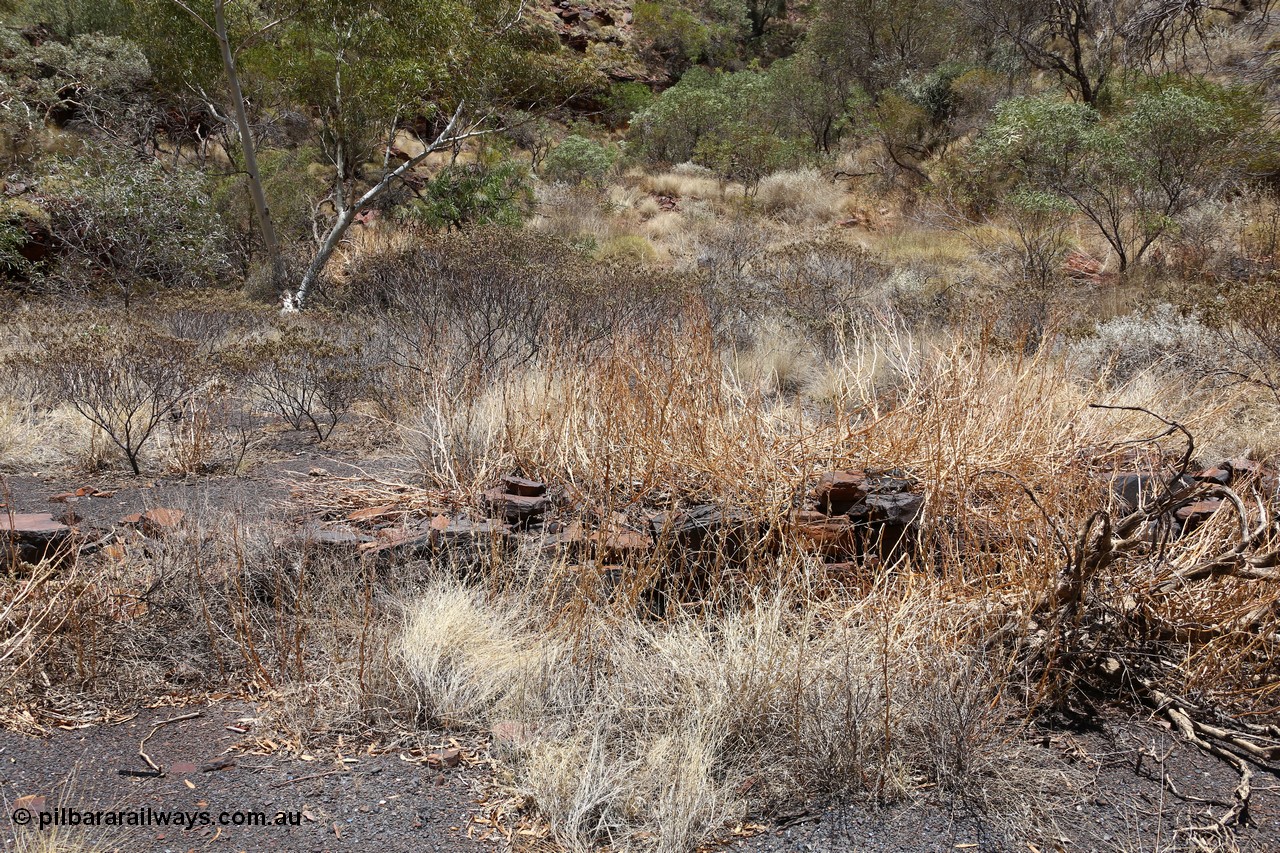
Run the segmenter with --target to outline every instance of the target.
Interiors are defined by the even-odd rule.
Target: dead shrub
[[[349,291],[350,304],[369,310],[381,334],[387,361],[412,374],[443,374],[446,387],[454,389],[495,373],[524,366],[562,340],[589,346],[625,329],[656,328],[679,308],[678,283],[663,274],[622,262],[607,265],[608,275],[602,275],[599,264],[564,243],[504,228],[439,235],[407,248],[375,256],[354,274]]]
[[[235,375],[241,377],[295,430],[311,430],[321,442],[332,434],[341,419],[375,379],[362,368],[363,343],[356,338],[356,330],[347,324],[315,315],[282,320],[268,334],[245,342],[221,355],[222,363]]]
[[[766,287],[765,303],[775,306],[827,356],[834,355],[838,341],[868,315],[884,312],[887,305],[884,285],[889,274],[888,268],[867,250],[838,238],[833,237],[793,243],[765,254],[758,265],[760,276]]]
[[[238,389],[223,378],[214,378],[189,396],[169,432],[168,450],[172,468],[179,473],[205,474],[217,471],[238,472],[253,441],[255,426],[254,419]]]
[[[168,335],[156,328],[131,320],[127,325],[108,317],[83,316],[61,328],[48,329],[36,334],[37,347],[14,357],[18,367],[34,379],[39,395],[50,402],[68,402],[84,418],[102,431],[124,454],[133,472],[139,475],[142,451],[158,428],[202,381],[204,366],[193,343]]]

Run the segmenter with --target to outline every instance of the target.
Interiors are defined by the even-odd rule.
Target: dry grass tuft
[[[975,644],[982,612],[882,588],[858,609],[832,611],[777,596],[710,625],[699,619],[679,618],[664,623],[591,617],[570,630],[549,624],[537,599],[518,594],[484,596],[450,584],[429,589],[412,613],[404,639],[405,659],[427,707],[446,710],[453,722],[515,722],[534,735],[512,757],[517,779],[564,844],[584,851],[602,843],[618,849],[690,850],[758,808],[812,791],[893,801],[920,784],[934,785],[990,819],[1025,825],[1052,801],[1049,792],[1066,778],[1059,770],[1032,764],[997,694],[1002,665]]]
[[[779,172],[768,176],[760,182],[754,200],[755,205],[765,215],[777,218],[792,225],[820,225],[834,220],[843,214],[844,192],[815,168]]]

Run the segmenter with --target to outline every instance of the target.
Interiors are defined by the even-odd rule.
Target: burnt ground
[[[957,796],[923,796],[908,804],[879,809],[813,806],[742,844],[740,849],[772,853],[787,851],[856,851],[860,853],[942,853],[946,851],[1088,851],[1092,853],[1169,853],[1176,851],[1246,851],[1262,853],[1280,852],[1280,776],[1255,769],[1249,826],[1229,832],[1210,829],[1229,807],[1239,778],[1234,768],[1173,736],[1164,726],[1146,719],[1113,718],[1090,732],[1044,732],[1038,746],[1051,758],[1072,767],[1077,783],[1065,794],[1060,812],[1052,816],[1054,828],[1031,836],[1007,836],[999,818],[973,813]]]
[[[55,816],[59,809],[208,813],[210,823],[189,829],[161,826],[85,830],[85,838],[109,850],[178,853],[193,850],[309,852],[358,850],[407,851],[456,851],[478,849],[480,843],[468,838],[469,816],[480,811],[478,784],[485,774],[464,762],[457,767],[434,769],[418,755],[402,757],[403,751],[369,753],[367,747],[316,755],[273,751],[269,737],[255,731],[253,707],[238,701],[213,705],[141,709],[124,723],[58,731],[46,738],[0,732],[0,790],[7,816],[0,834],[12,850],[14,810],[21,807]],[[254,827],[221,824],[238,812],[296,815],[297,825]],[[163,777],[123,776],[119,771],[148,772],[139,748],[146,737],[145,752],[166,772]],[[201,716],[156,727],[155,723],[198,711]],[[243,733],[227,729],[229,725],[249,730]],[[45,797],[44,803],[18,798]]]
[[[149,827],[104,833],[105,849],[125,851],[333,851],[378,849],[382,853],[494,849],[473,836],[484,835],[494,772],[483,741],[464,743],[469,758],[459,766],[437,769],[422,761],[422,752],[372,750],[364,743],[303,756],[290,749],[270,748],[272,732],[259,730],[257,709],[243,702],[123,710],[124,722],[54,730],[46,737],[0,731],[0,796],[8,813],[0,825],[5,850],[16,849],[10,815],[23,797],[46,797],[31,808],[132,809],[207,811],[215,822],[224,810],[297,813],[299,825],[274,827],[199,826],[191,830]],[[724,847],[749,851],[857,851],[863,853],[1012,850],[1027,851],[1239,851],[1280,852],[1280,777],[1258,769],[1254,779],[1249,824],[1226,837],[1202,830],[1228,809],[1237,780],[1235,769],[1176,738],[1160,720],[1112,717],[1101,729],[1087,732],[1046,731],[1034,746],[1046,760],[1071,766],[1080,785],[1068,792],[1052,833],[1009,841],[998,822],[975,813],[954,795],[921,790],[911,803],[882,807],[806,804],[762,822],[749,837],[725,838]],[[268,512],[287,510],[290,483],[318,468],[335,477],[374,475],[412,482],[411,463],[394,459],[352,465],[316,451],[304,450],[259,466],[250,475],[238,477],[137,478],[119,473],[4,477],[0,500],[17,512],[75,511],[87,525],[109,527],[125,515],[157,507]],[[164,777],[121,776],[120,770],[146,771],[138,746],[156,722],[199,710],[202,716],[161,726],[147,742],[147,754],[168,771]],[[86,486],[114,495],[51,504],[49,496]],[[200,768],[226,755],[235,765],[205,771]],[[449,736],[441,733],[417,736],[419,741],[446,743]]]
[[[47,738],[0,731],[0,795],[7,815],[0,828],[6,849],[13,849],[14,809],[138,810],[208,812],[212,824],[191,829],[150,826],[88,834],[107,850],[182,853],[199,850],[294,853],[375,849],[381,852],[495,850],[495,843],[479,840],[487,831],[493,773],[483,740],[461,741],[464,759],[457,767],[433,767],[421,750],[374,749],[354,743],[309,754],[279,747],[259,725],[252,705],[232,700],[220,704],[140,709],[118,724],[56,729]],[[1194,847],[1190,828],[1208,826],[1225,811],[1237,778],[1233,769],[1148,722],[1115,719],[1104,730],[1084,734],[1048,733],[1039,747],[1054,759],[1072,764],[1082,782],[1049,834],[1008,841],[997,822],[968,812],[951,798],[922,794],[911,804],[880,808],[807,805],[756,828],[749,838],[725,838],[723,848],[746,851],[856,851],[862,853],[1023,850],[1120,851],[1242,850],[1269,853],[1280,850],[1280,778],[1260,771],[1254,778],[1250,825],[1231,834],[1233,846]],[[251,827],[219,825],[224,811],[298,814],[296,826]],[[147,772],[140,750],[144,737],[146,753],[167,772],[163,777],[122,776],[120,770]],[[200,716],[156,727],[156,723],[199,711]],[[440,747],[456,742],[441,734]],[[511,848],[499,836],[496,849]]]

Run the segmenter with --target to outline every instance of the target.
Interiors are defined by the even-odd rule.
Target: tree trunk
[[[214,5],[215,20],[214,27],[235,112],[237,125],[248,174],[249,188],[257,214],[265,248],[272,271],[273,284],[279,292],[286,286],[286,273],[264,191],[256,156],[256,150],[251,133],[243,96],[228,35],[225,13],[226,0],[215,0]]]
[[[445,128],[437,138],[420,153],[385,175],[380,181],[348,207],[342,201],[343,193],[336,193],[337,217],[304,274],[303,278],[296,291],[287,293],[283,301],[283,310],[287,312],[301,310],[304,306],[327,263],[358,215],[387,190],[396,180],[419,164],[431,154],[458,143],[469,137],[479,135],[482,131],[455,134],[455,129],[461,117],[464,106],[460,104]]]

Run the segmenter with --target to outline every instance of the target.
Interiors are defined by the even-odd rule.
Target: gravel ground
[[[251,752],[262,736],[227,730],[255,715],[252,706],[231,702],[206,707],[145,709],[124,723],[57,731],[48,739],[0,731],[0,792],[8,816],[0,830],[6,849],[13,849],[15,809],[135,810],[208,812],[213,823],[188,830],[154,826],[88,834],[108,850],[177,853],[198,850],[293,853],[376,849],[382,853],[495,849],[467,835],[471,817],[486,814],[481,793],[488,788],[488,765],[482,762],[438,769],[395,753],[374,755],[353,747],[346,763],[333,753],[304,758]],[[724,849],[770,853],[891,853],[1082,851],[1125,853],[1195,850],[1189,828],[1207,826],[1223,811],[1237,780],[1233,769],[1149,724],[1118,720],[1105,731],[1080,735],[1054,734],[1045,749],[1076,766],[1083,784],[1050,833],[1026,837],[1002,833],[997,825],[934,796],[887,808],[810,806],[797,809],[755,836],[726,841]],[[1280,852],[1280,778],[1261,771],[1255,776],[1250,826],[1231,835],[1232,846],[1209,846],[1206,851]],[[225,811],[299,814],[297,826],[241,827],[217,824]],[[120,770],[147,771],[138,746],[152,730],[144,751],[168,772],[163,778],[122,776]],[[154,724],[195,710],[202,716],[154,728]],[[1161,764],[1150,756],[1164,757],[1163,770],[1172,787],[1161,787]],[[234,766],[204,769],[230,756]],[[484,756],[484,744],[473,744],[468,754]]]

